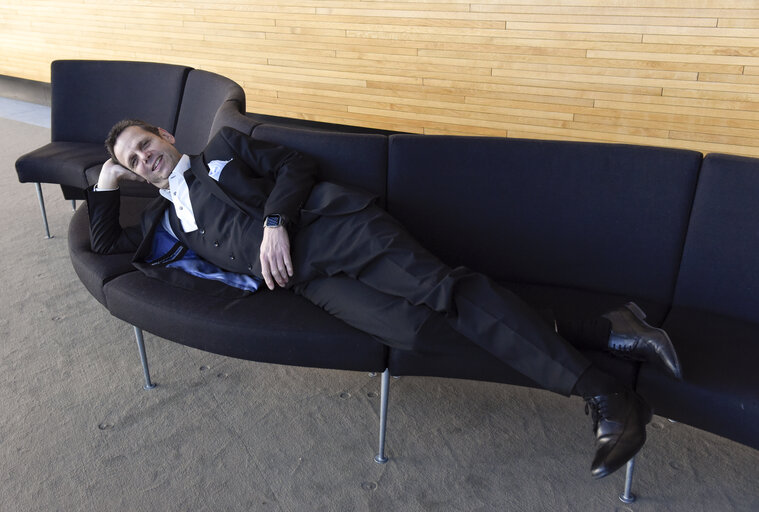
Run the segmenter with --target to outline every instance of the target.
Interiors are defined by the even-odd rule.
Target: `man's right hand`
[[[285,287],[290,277],[293,277],[293,267],[291,258],[289,237],[286,229],[283,225],[278,227],[263,227],[264,231],[260,248],[260,259],[262,274],[267,286],[270,290],[274,290],[276,286]]]
[[[97,188],[100,190],[111,190],[119,188],[119,182],[123,180],[144,182],[145,180],[136,174],[127,169],[112,159],[108,159],[103,165],[98,179]]]

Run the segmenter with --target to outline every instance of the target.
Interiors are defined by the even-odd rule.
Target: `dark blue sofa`
[[[211,129],[196,132],[197,148],[221,125],[230,125],[261,139],[284,144],[315,157],[320,164],[320,178],[364,188],[378,195],[389,212],[401,220],[421,242],[451,265],[464,265],[493,276],[537,308],[549,308],[560,314],[596,315],[634,299],[648,312],[650,322],[668,329],[680,356],[685,380],[679,382],[650,365],[624,361],[596,351],[586,354],[601,366],[622,376],[652,404],[656,414],[698,427],[759,450],[759,376],[755,370],[759,349],[759,175],[759,159],[712,154],[704,158],[699,152],[627,145],[472,137],[426,136],[392,133],[249,114],[232,107],[215,114]],[[176,342],[216,353],[255,361],[383,373],[379,460],[384,460],[384,422],[387,417],[387,380],[390,375],[438,376],[492,381],[527,386],[535,385],[465,339],[434,340],[414,351],[393,349],[344,324],[304,300],[285,291],[262,292],[243,298],[204,297],[145,277],[130,265],[131,254],[97,255],[90,251],[87,210],[80,206],[71,220],[69,231],[70,260],[84,285],[113,315],[135,326],[140,344],[142,329]],[[147,199],[123,193],[122,222],[135,223]],[[143,356],[147,387],[152,385]]]

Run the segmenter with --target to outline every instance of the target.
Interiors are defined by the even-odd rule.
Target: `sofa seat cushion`
[[[108,157],[108,153],[102,143],[74,142],[52,142],[20,157],[16,162],[16,168],[20,182],[56,183],[81,189],[85,189],[88,185],[85,173],[88,169],[94,166],[100,167]]]
[[[107,282],[116,276],[129,272],[136,272],[137,270],[131,263],[133,255],[128,253],[105,255],[96,254],[91,251],[88,210],[86,204],[82,204],[73,215],[69,224],[68,235],[68,244],[70,258],[75,271],[86,288],[100,303],[107,306],[103,286]],[[124,225],[132,225],[138,222],[141,212],[149,200],[134,198],[124,198],[121,204],[120,215]]]
[[[720,435],[759,449],[759,372],[756,365],[759,360],[759,324],[696,309],[675,307],[667,317],[664,327],[670,334],[679,354],[684,380],[678,381],[648,364],[642,364],[637,388],[653,407],[656,413]]]
[[[290,291],[279,289],[275,291],[262,290],[246,297],[235,299],[221,298],[171,286],[134,271],[111,280],[104,287],[108,308],[114,316],[166,339],[213,353],[255,361],[303,366],[381,372],[386,366],[386,348],[371,337],[345,324]]]
[[[535,383],[515,371],[464,337],[452,332],[446,332],[446,336],[441,337],[414,351],[391,349],[389,367],[392,375],[420,375],[461,378],[492,381],[535,387]],[[605,312],[623,305],[632,298],[581,290],[529,284],[504,283],[504,287],[512,291],[535,309],[550,311],[563,318],[596,318]],[[632,387],[639,364],[610,356],[606,351],[582,349],[583,353],[592,361],[608,372],[618,376]],[[648,320],[654,324],[661,322],[666,314],[666,306],[647,301],[635,300],[648,314]]]

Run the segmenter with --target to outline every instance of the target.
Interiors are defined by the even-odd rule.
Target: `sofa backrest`
[[[705,310],[754,322],[759,322],[759,159],[719,154],[708,154],[704,160],[699,179],[674,300],[674,305]]]
[[[186,78],[191,68],[166,64],[139,62],[71,60],[59,60],[51,63],[51,138],[53,142],[62,141],[85,142],[102,144],[112,125],[125,118],[137,118],[173,131],[176,125],[178,111]]]
[[[229,108],[244,117],[245,103],[245,95],[243,89],[235,82],[218,74],[196,69],[190,71],[185,82],[176,126],[174,133],[177,148],[183,153],[192,154],[198,154],[204,149],[211,136],[215,134],[213,130],[215,118],[222,107]]]
[[[389,138],[388,209],[426,246],[452,266],[463,265],[488,274],[499,280],[569,287],[616,294],[667,303],[671,301],[702,154],[681,150],[610,144],[447,136],[394,135]]]
[[[386,196],[388,140],[386,136],[377,134],[368,134],[346,133],[286,127],[261,123],[253,129],[253,137],[295,149],[316,159],[319,165],[319,178],[324,181],[330,181],[362,189],[377,195],[383,204]]]

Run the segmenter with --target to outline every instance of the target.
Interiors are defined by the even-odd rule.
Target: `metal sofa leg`
[[[50,234],[44,201],[42,191],[41,185],[38,181],[37,183],[35,183],[39,205],[40,207],[43,221],[46,235],[46,238],[49,239],[54,238]]]
[[[148,390],[156,387],[156,385],[152,382],[150,377],[147,359],[144,342],[143,331],[139,327],[133,326],[141,360],[144,374],[145,382],[144,389]]]
[[[629,460],[626,467],[625,488],[623,493],[618,497],[621,501],[628,504],[632,503],[636,500],[636,496],[631,492],[632,482],[634,468],[635,456]]]
[[[74,199],[70,200],[71,205],[72,209],[72,211],[76,212],[76,200],[72,200]]]
[[[381,386],[381,404],[380,413],[379,444],[378,453],[374,458],[375,462],[382,464],[386,463],[388,460],[385,453],[385,442],[387,418],[390,373],[388,368],[382,373]]]

